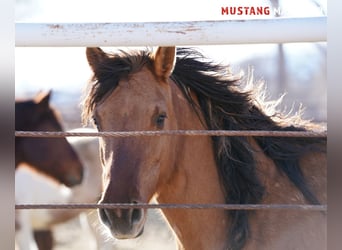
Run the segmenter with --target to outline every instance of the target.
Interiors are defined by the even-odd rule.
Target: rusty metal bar
[[[143,22],[121,23],[15,23],[15,45],[18,47],[28,46],[33,47],[47,47],[104,46],[146,46],[199,45],[242,44],[271,43],[314,42],[321,42],[327,40],[327,17],[309,17],[305,18],[287,18],[240,20],[204,21],[178,22]]]

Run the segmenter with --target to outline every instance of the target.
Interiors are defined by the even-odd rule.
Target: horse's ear
[[[94,73],[98,67],[98,65],[101,65],[102,63],[107,57],[106,53],[101,49],[98,47],[87,47],[86,50],[86,54],[88,62]]]
[[[154,71],[157,76],[163,80],[165,80],[172,74],[175,64],[176,53],[176,49],[173,45],[173,47],[158,47],[157,51],[153,54]]]
[[[51,90],[46,93],[42,92],[39,92],[34,99],[35,103],[43,107],[49,107],[49,104],[52,91]]]

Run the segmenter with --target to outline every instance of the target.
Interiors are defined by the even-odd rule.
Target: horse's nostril
[[[109,211],[105,209],[99,209],[99,215],[103,223],[108,226],[111,224],[111,218],[116,220],[123,221],[125,220],[130,223],[134,223],[138,222],[142,219],[143,215],[143,210],[141,209],[127,209],[123,210],[117,209],[119,210],[113,210]]]
[[[142,216],[142,212],[141,211],[143,210],[139,209],[133,209],[132,214],[132,221],[133,223],[139,221],[140,221],[140,220]]]
[[[99,209],[98,211],[101,223],[109,229],[113,236],[120,239],[135,238],[142,234],[144,224],[145,220],[145,211],[142,209],[135,209],[132,208],[128,209]]]
[[[83,176],[79,176],[77,177],[73,175],[68,175],[66,178],[65,182],[66,182],[65,186],[66,185],[69,187],[73,187],[82,183]]]
[[[102,222],[103,223],[107,226],[108,226],[110,225],[108,216],[105,209],[99,209],[99,215]]]

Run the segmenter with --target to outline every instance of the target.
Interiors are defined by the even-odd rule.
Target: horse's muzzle
[[[143,233],[144,226],[146,218],[146,210],[139,208],[132,208],[128,209],[99,209],[99,215],[101,220],[104,225],[108,227],[113,237],[120,239],[130,239],[135,238],[139,236]]]
[[[73,187],[77,185],[79,185],[81,184],[83,180],[83,176],[84,174],[83,170],[79,172],[78,175],[72,174],[65,176],[64,180],[62,182],[68,187]]]

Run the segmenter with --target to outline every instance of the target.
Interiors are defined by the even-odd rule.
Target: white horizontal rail
[[[315,17],[311,18],[286,18],[243,20],[207,21],[179,22],[106,23],[16,23],[16,36],[15,38],[16,46],[45,47],[51,46],[55,47],[94,46],[147,46],[188,45],[209,45],[232,44],[273,43],[308,42],[319,42],[326,41],[327,21],[327,17]]]

